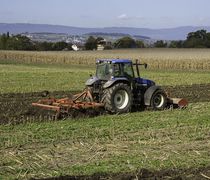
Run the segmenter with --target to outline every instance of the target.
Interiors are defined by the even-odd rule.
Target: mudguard
[[[150,106],[151,104],[151,100],[153,93],[157,90],[161,89],[161,87],[159,86],[153,86],[149,87],[146,91],[144,95],[144,103],[146,106]]]
[[[92,85],[99,80],[96,76],[94,76],[90,78],[86,81],[85,85],[87,86],[91,86]]]
[[[104,89],[108,88],[114,84],[114,83],[119,82],[124,82],[128,84],[130,84],[130,83],[127,78],[114,78],[116,79],[112,79],[106,82],[103,86]]]

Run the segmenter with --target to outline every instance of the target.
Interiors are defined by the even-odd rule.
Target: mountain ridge
[[[16,34],[28,32],[29,33],[37,33],[41,32],[56,33],[62,33],[74,35],[81,35],[95,32],[106,33],[119,33],[126,34],[149,37],[153,39],[172,40],[182,40],[186,39],[188,33],[202,29],[204,29],[208,31],[210,31],[210,26],[184,26],[172,28],[168,28],[152,29],[148,28],[126,27],[113,27],[95,28],[79,27],[60,25],[41,24],[21,23],[0,23],[0,33],[4,33],[9,32],[12,34]]]

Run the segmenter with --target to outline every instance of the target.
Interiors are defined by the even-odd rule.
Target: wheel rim
[[[165,99],[164,101],[164,96],[162,94],[158,94],[154,97],[154,101],[152,102],[154,102],[154,106],[157,108],[161,108],[163,106]]]
[[[123,109],[127,106],[129,102],[129,98],[128,93],[124,90],[121,90],[117,91],[117,92],[114,97],[114,101],[115,107],[119,109]]]

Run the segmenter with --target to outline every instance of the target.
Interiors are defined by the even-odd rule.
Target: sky
[[[47,24],[62,25],[82,27],[130,27],[151,28],[155,29],[160,28],[169,28],[183,26],[210,26],[210,0],[0,0],[0,23],[24,23]]]

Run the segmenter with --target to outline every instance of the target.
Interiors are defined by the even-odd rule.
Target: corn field
[[[186,70],[210,70],[210,49],[137,49],[131,50],[118,50],[96,51],[80,51],[76,52],[72,51],[68,52],[52,52],[18,51],[0,51],[0,61],[8,63],[27,63],[31,64],[35,63],[48,64],[64,64],[81,65],[79,64],[87,65],[91,65],[95,64],[95,59],[112,58],[122,58],[136,60],[134,59],[139,59],[144,62],[148,63],[150,69],[163,69]]]

